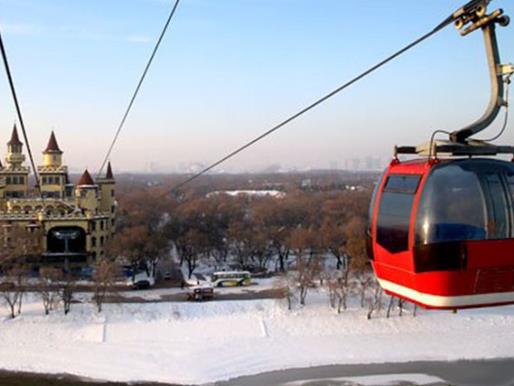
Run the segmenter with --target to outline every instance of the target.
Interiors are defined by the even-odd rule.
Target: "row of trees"
[[[33,258],[40,256],[42,235],[38,230],[28,227],[15,225],[3,229],[0,252],[0,295],[9,311],[10,317],[14,318],[22,312],[23,299],[27,292],[36,293],[40,298],[46,315],[62,304],[62,308],[65,314],[69,313],[73,300],[73,295],[77,288],[77,278],[62,269],[49,266],[42,266],[39,270],[37,278],[32,276],[34,262]],[[102,259],[95,262],[93,280],[93,299],[99,313],[107,296],[114,288],[114,283],[119,274],[116,263],[109,259]]]
[[[306,304],[307,294],[312,290],[324,290],[328,295],[328,305],[339,314],[347,309],[349,299],[358,302],[360,307],[367,310],[366,316],[369,320],[378,312],[385,310],[385,316],[389,318],[394,308],[397,308],[401,317],[406,307],[404,300],[392,296],[388,296],[387,308],[383,291],[372,273],[363,266],[355,266],[355,260],[350,264],[336,270],[324,268],[317,256],[311,257],[301,256],[293,269],[282,275],[282,280],[277,282],[278,290],[283,291],[283,297],[287,299],[288,309],[292,310],[296,304],[302,307]],[[417,306],[413,304],[413,316],[416,316]]]
[[[113,253],[126,256],[135,264],[139,263],[138,259],[168,255],[170,248],[174,250],[180,264],[185,263],[191,276],[202,258],[220,266],[230,263],[245,269],[264,270],[271,267],[278,272],[288,271],[288,264],[306,251],[312,255],[331,255],[335,260],[337,268],[341,268],[349,256],[360,261],[365,261],[365,250],[364,233],[369,193],[352,191],[332,193],[308,193],[299,191],[287,194],[284,198],[266,197],[231,196],[220,194],[191,198],[183,202],[160,196],[151,207],[147,205],[149,192],[143,197],[141,192],[127,194],[124,199],[120,216],[120,225],[117,236],[113,240]]]
[[[369,192],[355,191],[321,192],[290,191],[283,198],[246,196],[231,196],[223,194],[191,195],[181,201],[154,188],[125,192],[120,199],[120,208],[117,234],[109,243],[107,256],[122,256],[136,266],[174,255],[180,264],[186,264],[191,277],[201,260],[219,266],[236,265],[242,269],[263,270],[271,269],[281,273],[289,272],[290,278],[301,290],[299,295],[300,303],[304,305],[310,283],[314,280],[333,281],[332,274],[345,281],[351,268],[354,272],[367,271],[364,235]],[[26,228],[12,229],[6,240],[8,246],[0,250],[0,267],[2,278],[0,289],[13,317],[20,311],[24,292],[29,284],[25,282],[29,265],[26,258],[38,252],[41,235]],[[63,274],[62,270],[42,269],[38,278],[30,285],[39,292],[46,312],[50,311],[58,301],[62,303],[65,313],[69,312],[75,285],[71,276]],[[96,262],[94,299],[100,312],[118,269],[113,260],[106,258]],[[327,256],[338,273],[325,274]],[[341,288],[337,293],[346,296]],[[341,300],[341,308],[345,301]]]

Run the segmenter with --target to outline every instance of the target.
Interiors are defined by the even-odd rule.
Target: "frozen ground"
[[[45,317],[38,299],[29,299],[21,316],[13,320],[3,318],[0,328],[0,369],[50,373],[67,373],[99,379],[118,381],[132,381],[139,380],[191,384],[199,384],[272,370],[333,364],[400,362],[419,360],[445,360],[514,357],[514,306],[460,312],[456,314],[445,312],[420,312],[416,318],[409,314],[386,319],[382,314],[368,322],[364,311],[355,306],[339,316],[328,308],[325,293],[310,294],[305,308],[289,312],[282,300],[224,301],[205,303],[166,303],[114,304],[106,305],[104,313],[98,315],[90,304],[74,304],[70,315],[64,316],[59,310]]]

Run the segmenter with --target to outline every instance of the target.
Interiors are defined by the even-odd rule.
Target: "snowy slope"
[[[327,307],[325,295],[319,294],[309,297],[310,303],[304,309],[288,312],[283,301],[269,300],[212,302],[200,304],[188,303],[159,303],[107,305],[103,314],[96,314],[91,305],[74,305],[71,314],[64,316],[59,311],[45,317],[37,299],[26,305],[23,314],[14,320],[4,319],[0,327],[0,368],[6,369],[50,373],[68,373],[100,379],[120,381],[139,380],[197,384],[278,369],[331,364],[385,362],[423,360],[445,360],[508,357],[514,356],[514,306],[460,312],[456,314],[445,312],[422,312],[415,318],[409,315],[387,319],[382,315],[370,321],[365,320],[365,312],[354,306],[344,314],[337,315]]]

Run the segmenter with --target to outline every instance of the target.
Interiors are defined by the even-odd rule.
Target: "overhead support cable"
[[[476,7],[479,4],[483,3],[484,0],[472,0],[444,20],[430,31],[376,64],[322,97],[265,132],[218,160],[173,187],[168,193],[174,194],[180,188],[208,172],[229,159],[285,126],[316,107],[372,73],[388,63],[432,36],[459,18],[465,12],[470,8]]]
[[[163,39],[174,16],[176,10],[179,4],[180,0],[176,0],[166,21],[159,37],[157,41],[141,76],[134,91],[127,107],[118,126],[113,139],[110,145],[103,161],[98,172],[97,176],[100,177],[102,172],[106,165],[119,136],[130,112],[146,76]]]
[[[27,149],[27,150],[35,178],[36,182],[36,187],[42,197],[39,175],[35,164],[29,141],[28,136],[22,115],[21,110],[16,91],[10,68],[6,52],[4,45],[2,36],[0,31],[0,49],[5,69],[13,99],[18,119],[20,125]]]

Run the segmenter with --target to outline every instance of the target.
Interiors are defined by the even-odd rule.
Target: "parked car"
[[[153,270],[150,269],[143,266],[138,268],[134,271],[133,267],[129,266],[125,266],[124,269],[125,278],[125,282],[126,286],[135,289],[147,289],[155,285],[155,276]]]

